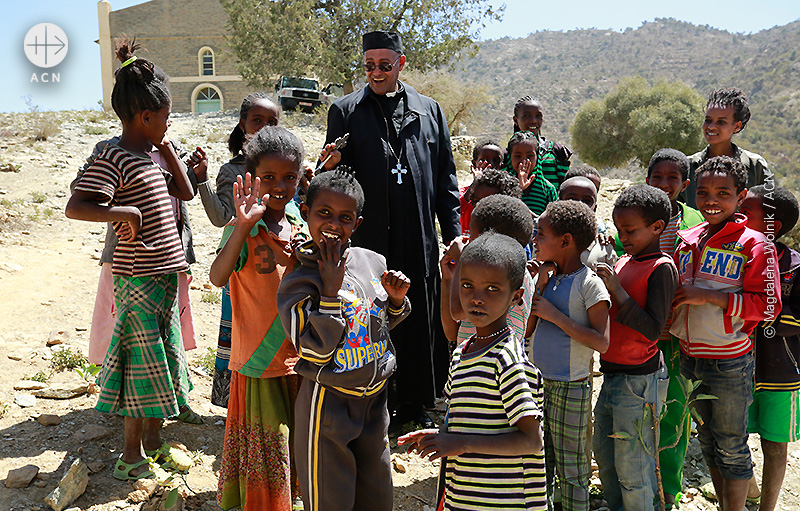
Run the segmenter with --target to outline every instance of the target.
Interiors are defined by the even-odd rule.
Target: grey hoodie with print
[[[407,296],[401,309],[393,309],[380,279],[386,268],[386,262],[383,256],[365,248],[350,247],[347,253],[343,283],[336,297],[322,296],[323,285],[318,264],[320,252],[312,240],[295,249],[301,267],[285,276],[280,285],[277,296],[277,305],[280,318],[287,335],[294,345],[300,357],[295,367],[295,372],[345,396],[364,397],[378,393],[396,368],[395,351],[388,332],[409,314],[411,306]]]

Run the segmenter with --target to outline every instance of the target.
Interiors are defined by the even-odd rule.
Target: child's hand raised
[[[257,176],[255,182],[251,182],[251,174],[247,172],[244,181],[241,176],[237,176],[237,180],[233,185],[233,192],[236,214],[237,218],[236,222],[244,227],[251,227],[257,223],[262,217],[267,208],[266,205],[269,198],[269,194],[264,194],[259,204],[260,180]]]
[[[532,184],[535,178],[534,173],[533,175],[534,166],[532,161],[528,159],[524,159],[519,164],[517,172],[519,181],[522,189],[525,190]]]
[[[465,453],[466,451],[462,436],[441,432],[435,429],[428,429],[414,432],[399,437],[397,443],[401,445],[409,444],[409,452],[416,451],[420,457],[427,457],[431,460],[449,456],[457,456]]]
[[[491,168],[492,164],[488,161],[483,160],[479,160],[476,164],[471,164],[470,169],[474,179],[481,175],[482,172],[487,168]]]
[[[440,261],[440,268],[443,280],[451,280],[454,276],[456,266],[459,260],[464,247],[468,243],[468,238],[464,236],[460,237],[456,237],[450,244],[445,251]]]
[[[318,263],[323,286],[323,296],[333,297],[337,296],[338,292],[342,285],[345,271],[345,263],[350,249],[346,249],[343,254],[341,239],[331,239],[323,235],[319,242],[320,256]]]
[[[202,183],[208,180],[207,167],[208,169],[208,159],[206,154],[201,147],[197,147],[188,158],[186,163],[190,169],[192,169],[198,182]]]
[[[400,308],[404,304],[404,299],[411,284],[411,280],[400,271],[390,270],[384,272],[381,277],[381,283],[388,295],[391,305],[396,308]]]

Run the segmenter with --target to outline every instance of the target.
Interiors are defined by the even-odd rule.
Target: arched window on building
[[[213,50],[209,47],[204,47],[199,50],[198,55],[199,74],[202,76],[211,76],[215,75],[215,59]]]

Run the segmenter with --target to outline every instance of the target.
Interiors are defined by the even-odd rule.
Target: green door
[[[195,102],[195,112],[200,113],[217,111],[221,110],[221,100],[216,90],[208,87],[202,89],[198,92],[196,101]]]

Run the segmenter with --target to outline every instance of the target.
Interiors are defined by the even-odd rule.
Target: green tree
[[[502,19],[503,6],[495,9],[488,0],[220,0],[229,16],[229,46],[239,62],[240,73],[252,87],[271,87],[275,76],[306,74],[317,76],[320,80],[342,83],[351,91],[354,79],[362,75],[361,66],[362,59],[361,34],[378,29],[395,31],[402,35],[405,52],[411,65],[420,70],[432,69],[451,62],[452,58],[466,52],[475,52],[480,31],[488,22]]]
[[[414,70],[402,74],[402,80],[408,83],[419,92],[436,100],[443,109],[451,135],[456,136],[460,134],[461,129],[473,127],[476,110],[493,101],[488,92],[488,86],[458,79],[455,75],[445,70],[439,69],[431,72],[425,73]]]
[[[608,167],[623,166],[633,158],[645,166],[653,153],[661,148],[670,147],[692,154],[704,146],[701,128],[703,116],[704,99],[693,89],[684,83],[660,81],[651,87],[643,77],[629,77],[621,80],[618,86],[603,98],[590,100],[579,109],[570,128],[573,146],[583,161],[598,167]]]

